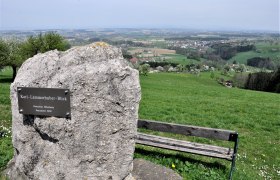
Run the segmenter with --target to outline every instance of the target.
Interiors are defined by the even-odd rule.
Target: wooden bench
[[[192,142],[179,140],[158,136],[141,133],[138,132],[136,142],[138,144],[144,145],[161,148],[178,151],[190,153],[212,157],[219,158],[231,161],[231,169],[229,175],[229,179],[232,180],[232,174],[235,168],[235,161],[237,153],[238,143],[238,133],[234,131],[219,129],[201,127],[195,126],[181,125],[169,123],[165,123],[157,121],[146,120],[142,120],[138,119],[138,128],[143,128],[162,132],[166,132],[198,137],[214,139],[234,142],[233,148],[230,148]]]

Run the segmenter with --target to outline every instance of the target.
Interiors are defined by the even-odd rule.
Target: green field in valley
[[[159,73],[157,74],[148,74],[148,76],[140,76],[142,93],[142,98],[139,111],[139,117],[143,119],[150,119],[176,123],[234,130],[238,132],[240,136],[240,140],[237,160],[236,165],[237,168],[233,175],[233,179],[280,179],[280,171],[280,95],[278,94],[245,90],[234,88],[226,88],[220,85],[214,80],[210,78],[210,73],[200,73],[200,76],[188,74],[174,73]],[[172,168],[182,175],[186,179],[226,179],[229,173],[230,161],[199,156],[185,153],[181,153],[143,146],[137,146],[136,150],[135,157],[139,158],[143,158],[168,167]],[[4,168],[13,153],[9,130],[11,129],[11,114],[10,107],[9,90],[11,75],[11,69],[6,69],[0,73],[0,131],[8,132],[6,137],[0,137],[0,168]],[[225,143],[195,138],[187,138],[177,135],[153,132],[147,132],[181,139],[189,139],[200,142],[209,142],[215,144],[223,144]]]
[[[256,51],[241,52],[236,54],[236,55],[229,60],[229,62],[233,62],[235,60],[240,63],[245,64],[247,64],[247,59],[253,58],[256,57],[261,57],[266,58],[268,57],[272,59],[273,61],[278,63],[279,65],[280,63],[280,45],[271,44],[262,42],[260,43],[256,43]]]
[[[201,62],[194,59],[189,59],[185,56],[180,54],[163,54],[163,55],[165,58],[164,62],[165,60],[165,62],[176,63],[185,65],[189,64],[193,64],[191,63],[196,64],[198,63]]]

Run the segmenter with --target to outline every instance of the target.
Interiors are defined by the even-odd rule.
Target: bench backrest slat
[[[196,126],[180,125],[176,124],[159,122],[160,121],[143,120],[139,119],[138,122],[138,128],[144,128],[157,131],[163,132],[167,132],[185,135],[190,136],[194,136],[199,137],[216,139],[229,141],[233,141],[235,142],[237,138],[237,132],[233,131],[226,130],[220,129],[208,128]]]

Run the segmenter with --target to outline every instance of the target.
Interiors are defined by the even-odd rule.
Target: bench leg
[[[235,169],[235,164],[236,154],[234,154],[233,157],[231,165],[231,168],[229,176],[229,180],[232,180],[232,176],[233,172]]]
[[[238,135],[237,133],[236,138],[234,146],[234,151],[232,159],[231,168],[229,176],[229,180],[232,180],[232,176],[233,172],[235,169],[235,163],[237,154],[238,144]]]

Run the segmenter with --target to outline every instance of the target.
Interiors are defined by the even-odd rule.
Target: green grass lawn
[[[2,72],[0,69],[0,132],[5,134],[1,136],[3,137],[0,137],[0,172],[12,157],[13,155],[13,151],[11,139],[11,122],[12,116],[11,118],[11,113],[10,92],[10,85],[12,77],[12,70],[9,68],[5,68]]]
[[[140,77],[142,92],[142,98],[139,111],[139,117],[145,119],[161,120],[161,121],[226,129],[238,131],[240,135],[240,140],[237,160],[236,165],[237,168],[233,175],[234,179],[280,179],[280,103],[280,95],[271,93],[252,91],[233,88],[231,89],[223,87],[210,78],[210,73],[201,73],[200,77],[189,74],[169,73],[159,73]],[[229,173],[230,163],[229,161],[170,151],[144,146],[137,146],[136,150],[135,157],[147,159],[156,163],[172,168],[172,164],[176,166],[173,169],[180,173],[186,179],[226,179]],[[7,131],[1,127],[5,127],[8,131],[11,127],[11,114],[10,107],[9,90],[11,75],[11,70],[7,69],[0,73],[0,126],[0,131]],[[0,168],[4,168],[13,153],[10,134],[8,133],[7,137],[0,137]],[[150,132],[150,133],[182,139],[189,139],[200,142],[210,142],[214,144],[225,144],[220,142],[205,140],[197,138],[186,138],[182,136],[163,133]]]

